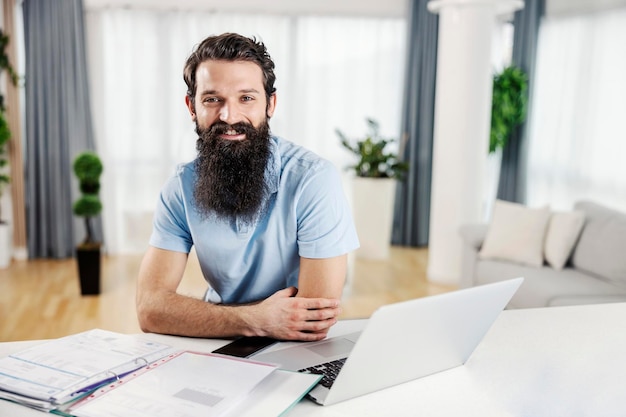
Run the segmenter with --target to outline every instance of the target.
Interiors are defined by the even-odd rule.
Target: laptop
[[[326,375],[306,396],[320,405],[329,405],[452,368],[464,364],[522,283],[523,277],[383,306],[373,313],[361,332],[329,338],[322,341],[301,343],[278,350],[264,351],[250,357],[255,360],[278,364],[283,369],[304,372],[320,373],[330,371],[336,375],[327,379]],[[331,371],[332,364],[336,364],[339,369]]]

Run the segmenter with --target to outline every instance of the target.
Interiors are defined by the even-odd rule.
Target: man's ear
[[[275,110],[276,104],[276,94],[274,93],[269,97],[267,105],[266,117],[271,118]]]
[[[196,121],[195,106],[193,102],[187,94],[185,97],[185,103],[188,109],[192,119],[192,121]]]

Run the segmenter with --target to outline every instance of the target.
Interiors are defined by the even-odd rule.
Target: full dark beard
[[[194,193],[196,205],[202,216],[207,217],[214,214],[221,218],[229,219],[236,218],[248,224],[253,223],[261,209],[268,191],[265,177],[265,173],[270,154],[269,126],[266,119],[256,130],[251,124],[241,123],[231,125],[221,122],[217,122],[207,129],[197,129],[199,136],[197,143],[198,156],[195,162],[197,177]],[[219,135],[230,129],[234,129],[239,133],[245,133],[246,139],[239,141],[222,140]]]

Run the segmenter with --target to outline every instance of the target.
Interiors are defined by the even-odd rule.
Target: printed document
[[[134,375],[130,375],[113,385],[111,389],[94,393],[93,398],[88,398],[74,405],[70,410],[71,414],[80,417],[214,417],[223,415],[246,398],[249,393],[264,379],[276,370],[278,366],[218,355],[189,352],[182,352],[177,356],[159,361]]]

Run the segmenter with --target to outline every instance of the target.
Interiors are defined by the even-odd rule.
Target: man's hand
[[[298,291],[295,287],[290,287],[283,290],[278,291],[250,309],[249,323],[257,335],[267,336],[282,340],[290,340],[313,341],[320,340],[325,338],[331,326],[337,322],[337,317],[341,312],[339,300],[323,298],[306,298],[294,297]]]

